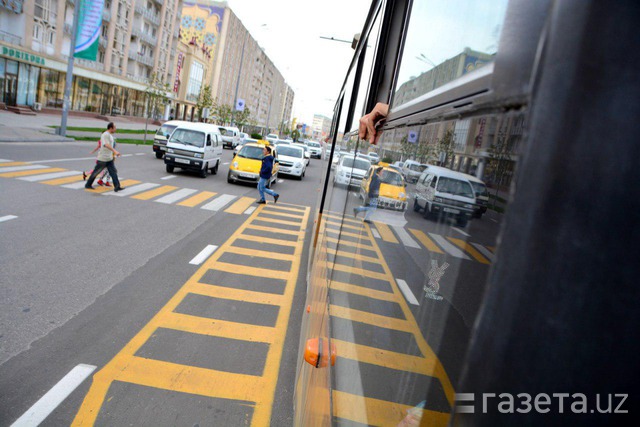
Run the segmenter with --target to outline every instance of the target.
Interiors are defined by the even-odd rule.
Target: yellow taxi
[[[234,157],[231,163],[227,178],[228,183],[236,183],[240,182],[257,184],[260,177],[259,175],[262,163],[263,156],[263,148],[266,146],[271,146],[274,159],[272,174],[270,181],[266,184],[269,189],[277,180],[279,168],[276,149],[268,141],[262,140],[244,144]]]
[[[377,165],[371,166],[365,175],[360,186],[360,197],[368,204],[368,195],[370,182],[373,175],[379,167],[383,168],[380,186],[378,204],[378,208],[392,209],[402,211],[406,210],[407,206],[407,197],[404,179],[399,171],[386,163],[380,163]]]

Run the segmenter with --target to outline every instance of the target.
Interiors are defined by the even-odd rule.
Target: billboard
[[[213,4],[202,2],[202,3],[185,0],[183,6],[180,27],[180,39],[183,43],[195,46],[201,49],[208,58],[213,59],[214,52],[218,42],[222,27],[222,22],[225,10],[224,6],[220,6]]]
[[[104,0],[78,0],[79,7],[77,7],[76,13],[79,13],[76,31],[76,36],[74,53],[74,57],[95,61],[97,57],[102,21],[102,13],[104,4]]]

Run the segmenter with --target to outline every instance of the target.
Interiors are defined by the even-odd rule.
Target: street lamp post
[[[231,118],[232,125],[235,125],[235,114],[237,106],[238,98],[239,85],[241,76],[244,55],[246,42],[249,36],[249,32],[248,29],[242,46],[240,62],[237,79],[236,84],[234,100],[234,103],[232,111],[232,120]]]

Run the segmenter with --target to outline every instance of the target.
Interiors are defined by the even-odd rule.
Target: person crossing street
[[[85,185],[85,189],[93,189],[93,183],[95,179],[102,170],[106,168],[108,171],[113,181],[114,191],[116,192],[126,189],[121,186],[117,175],[117,171],[114,165],[114,156],[119,157],[120,153],[113,148],[114,143],[113,134],[116,130],[116,125],[111,121],[107,126],[107,130],[101,135],[101,143],[97,158],[97,163]]]
[[[266,146],[263,149],[264,158],[263,156],[262,163],[260,173],[260,178],[258,184],[258,188],[260,199],[255,203],[262,204],[266,204],[265,193],[266,193],[274,197],[274,203],[278,203],[277,202],[279,198],[279,194],[267,188],[266,187],[267,183],[271,180],[273,168],[274,159],[271,148],[272,147]]]

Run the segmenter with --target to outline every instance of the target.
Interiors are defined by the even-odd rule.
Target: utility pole
[[[70,49],[67,68],[64,94],[63,101],[63,108],[60,127],[58,130],[58,134],[62,136],[66,136],[67,120],[70,107],[71,99],[70,99],[73,74],[76,38],[79,16],[79,10],[83,5],[83,0],[78,0],[74,9],[74,15],[70,38]]]
[[[242,46],[240,62],[237,79],[236,84],[234,100],[234,103],[232,111],[232,115],[231,124],[235,126],[235,114],[238,100],[238,96],[239,86],[241,75],[244,55],[246,42],[249,36],[249,32],[248,29]]]

